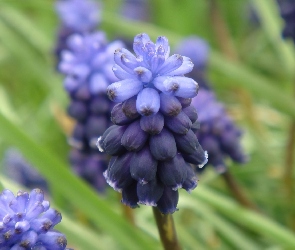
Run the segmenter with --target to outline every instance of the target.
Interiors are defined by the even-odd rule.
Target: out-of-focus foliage
[[[224,102],[228,112],[244,132],[242,143],[251,160],[242,166],[227,162],[229,169],[248,196],[259,208],[260,214],[241,207],[234,199],[222,178],[209,168],[200,178],[199,185],[190,195],[180,191],[179,211],[174,214],[175,221],[181,244],[187,249],[295,249],[295,236],[292,231],[295,221],[295,205],[286,186],[284,175],[286,164],[295,164],[287,160],[286,156],[294,154],[294,147],[287,145],[291,135],[289,129],[290,125],[295,118],[295,99],[293,95],[295,80],[295,51],[293,42],[282,40],[280,33],[283,26],[276,2],[272,0],[209,1],[205,0],[149,0],[149,22],[139,23],[125,19],[119,15],[122,2],[118,0],[104,0],[103,4],[102,19],[102,28],[110,38],[123,37],[130,39],[140,32],[148,33],[152,39],[164,34],[174,46],[187,35],[197,35],[207,40],[211,47],[210,62],[208,68],[209,79],[219,100]],[[65,219],[61,222],[59,230],[64,230],[70,246],[76,249],[161,249],[156,227],[149,206],[134,210],[136,221],[139,229],[135,229],[122,217],[118,196],[109,188],[103,198],[73,174],[67,164],[68,146],[65,136],[70,132],[71,124],[64,112],[69,101],[62,87],[62,78],[55,70],[53,52],[58,24],[57,16],[54,11],[54,1],[21,0],[1,0],[0,8],[0,156],[4,155],[5,150],[11,146],[17,147],[27,159],[48,181],[52,201],[60,208]],[[217,32],[223,29],[216,18],[217,13],[224,22],[227,32],[227,44],[231,49],[226,49],[224,37]],[[4,178],[1,171],[0,180],[5,188],[18,189],[15,184]]]

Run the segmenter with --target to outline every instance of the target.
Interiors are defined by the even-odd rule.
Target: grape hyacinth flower
[[[100,5],[97,1],[85,0],[58,0],[56,3],[56,11],[58,15],[61,22],[60,28],[58,32],[58,39],[57,44],[55,49],[55,53],[57,57],[59,62],[62,50],[68,49],[67,42],[68,37],[74,34],[87,34],[93,32],[98,26],[100,22],[101,17],[100,12]]]
[[[149,5],[147,0],[123,0],[123,3],[120,11],[123,16],[129,19],[134,20],[147,21],[150,19],[149,16]]]
[[[110,112],[113,106],[112,102],[108,98],[106,94],[106,89],[109,84],[117,79],[112,71],[113,61],[113,51],[123,45],[117,41],[108,44],[104,32],[97,32],[86,35],[72,35],[68,40],[68,46],[70,50],[66,50],[62,52],[61,61],[59,65],[59,70],[65,75],[64,86],[71,99],[71,103],[68,108],[68,114],[77,121],[74,129],[72,135],[69,140],[70,145],[74,148],[70,154],[70,161],[76,173],[80,176],[85,179],[99,191],[103,191],[106,183],[102,174],[105,170],[107,166],[107,156],[97,151],[95,146],[97,138],[110,126]]]
[[[198,120],[200,123],[200,128],[196,130],[196,134],[199,140],[199,142],[202,146],[209,153],[208,165],[213,165],[217,172],[222,173],[226,171],[225,157],[230,157],[234,161],[241,163],[245,163],[247,159],[241,147],[240,143],[241,131],[236,127],[234,123],[226,113],[223,105],[217,101],[213,92],[205,89],[200,89],[197,97],[193,98],[192,104],[196,109],[198,113]],[[197,171],[203,171],[204,169],[197,169]]]
[[[115,64],[113,68],[114,73],[121,80],[111,84],[107,89],[107,94],[111,100],[118,103],[112,110],[111,117],[114,124],[98,139],[97,145],[100,150],[112,155],[108,168],[104,174],[108,184],[117,191],[122,192],[122,203],[134,208],[141,204],[155,206],[165,215],[177,211],[178,197],[178,189],[182,188],[189,192],[197,186],[197,179],[194,172],[189,163],[193,163],[201,167],[207,162],[207,155],[199,144],[197,138],[191,129],[196,124],[197,116],[195,108],[190,106],[191,98],[197,95],[198,85],[194,80],[183,76],[192,70],[193,64],[189,58],[176,54],[169,57],[170,49],[167,37],[158,37],[156,43],[152,42],[147,34],[140,34],[135,37],[133,47],[136,55],[123,48],[116,50],[114,54]]]
[[[281,15],[285,22],[285,26],[282,34],[284,38],[288,38],[292,39],[295,44],[295,1],[291,0],[278,0],[279,5],[281,13]]]
[[[28,188],[31,188],[40,187],[45,191],[49,190],[48,189],[47,183],[45,179],[40,175],[34,167],[29,164],[18,150],[13,148],[9,148],[11,149],[6,150],[3,160],[3,168],[4,174],[16,182]]]
[[[15,250],[36,249],[44,250],[48,249],[53,250],[62,250],[66,248],[67,242],[66,237],[60,232],[53,230],[54,226],[60,222],[62,218],[59,212],[51,208],[49,202],[44,199],[43,191],[39,189],[35,189],[28,193],[23,191],[19,191],[16,196],[9,190],[4,190],[0,196],[0,220],[1,218],[0,227],[0,250]]]

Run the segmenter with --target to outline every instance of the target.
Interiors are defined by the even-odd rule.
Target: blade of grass
[[[278,5],[275,0],[261,0],[257,1],[255,0],[251,0],[251,4],[254,6],[256,11],[259,16],[259,20],[264,31],[272,45],[280,61],[280,64],[283,65],[281,68],[286,70],[286,72],[289,76],[294,77],[295,73],[294,69],[295,67],[295,58],[294,56],[295,52],[293,44],[289,44],[285,42],[282,38],[282,20],[279,14]]]
[[[236,226],[227,221],[214,212],[210,207],[200,200],[192,199],[191,195],[184,192],[179,207],[186,207],[191,209],[195,213],[199,216],[207,221],[224,237],[232,244],[238,249],[249,249],[253,250],[257,249],[258,250],[263,247],[260,246],[245,234],[239,230]]]
[[[22,129],[16,126],[1,114],[0,115],[0,133],[3,139],[17,147],[21,150],[23,154],[51,184],[55,186],[57,191],[79,209],[84,212],[87,217],[102,228],[109,234],[113,236],[123,249],[156,249],[157,243],[151,238],[144,234],[139,230],[132,227],[124,218],[113,212],[113,211],[106,201],[101,198],[82,181],[66,168],[66,165],[57,158],[49,151],[42,147],[42,143],[37,143],[27,136]],[[114,221],[117,223],[112,223]]]
[[[208,188],[203,186],[199,186],[197,191],[192,193],[192,195],[197,201],[201,200],[205,202],[216,209],[223,214],[246,227],[256,233],[262,235],[275,242],[280,244],[288,249],[292,249],[295,248],[295,234],[290,231],[284,227],[278,224],[274,221],[262,215],[246,209],[242,207],[232,200],[219,193],[213,191]]]

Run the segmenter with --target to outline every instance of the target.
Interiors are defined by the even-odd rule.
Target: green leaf
[[[198,215],[209,223],[222,235],[238,249],[249,249],[253,250],[257,249],[258,250],[262,248],[244,233],[240,231],[240,229],[231,223],[227,221],[214,212],[210,207],[200,200],[192,199],[191,195],[183,192],[182,197],[180,201],[180,208],[185,207],[189,208]],[[195,192],[199,192],[198,188]]]
[[[295,52],[294,47],[292,43],[288,44],[287,42],[282,39],[282,25],[283,21],[279,14],[278,5],[275,0],[252,0],[251,3],[255,8],[255,10],[259,16],[260,21],[263,29],[274,49],[280,61],[280,65],[283,65],[282,69],[286,71],[286,72],[290,77],[294,77],[295,73]]]
[[[196,191],[191,194],[197,200],[195,201],[201,200],[205,202],[219,211],[223,214],[256,233],[262,235],[288,249],[295,249],[295,234],[289,230],[280,225],[263,215],[246,209],[242,207],[232,200],[219,193],[213,191],[208,188],[203,186],[199,186]]]
[[[77,177],[67,168],[65,164],[55,157],[53,153],[43,147],[41,142],[36,142],[34,141],[24,133],[22,129],[16,126],[1,114],[0,115],[0,132],[2,139],[12,144],[20,149],[25,157],[31,161],[31,162],[44,177],[48,180],[51,185],[55,186],[55,191],[59,191],[60,195],[61,195],[68,200],[85,214],[92,222],[96,224],[115,239],[123,249],[156,249],[157,245],[156,241],[144,234],[139,230],[133,227],[122,217],[115,213],[109,205],[107,201],[103,200],[98,194]]]

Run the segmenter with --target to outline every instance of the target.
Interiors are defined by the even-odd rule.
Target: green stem
[[[153,207],[153,211],[154,215],[158,228],[162,244],[165,250],[180,250],[182,249],[178,241],[176,232],[172,215],[170,214],[162,214],[157,207]]]
[[[218,43],[223,54],[227,56],[230,59],[236,61],[238,60],[238,56],[232,39],[231,38],[229,30],[227,25],[220,11],[217,0],[210,0],[210,8],[211,20],[213,25],[213,29],[216,37],[217,37],[220,42]]]

